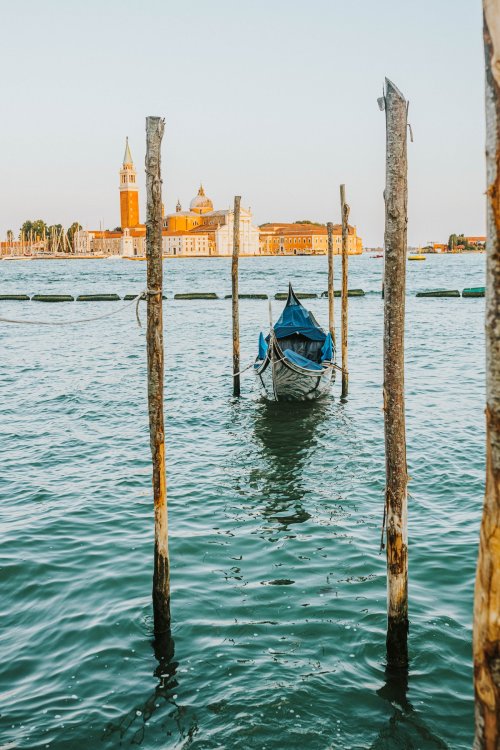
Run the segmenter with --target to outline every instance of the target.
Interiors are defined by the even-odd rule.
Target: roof
[[[130,164],[132,165],[133,163],[128,141],[128,136],[126,139],[126,144],[124,156],[123,161],[123,165]]]
[[[193,199],[190,204],[190,209],[199,208],[208,208],[209,210],[213,210],[213,205],[211,200],[205,195],[204,189],[201,184],[197,194]]]
[[[285,223],[271,223],[260,226],[260,233],[269,233],[277,235],[327,235],[328,231],[326,226],[322,225],[317,225]],[[341,235],[343,227],[339,224],[333,224],[333,235]],[[355,228],[349,224],[348,229],[349,234],[352,235],[355,233]]]
[[[195,234],[197,235],[204,234],[208,235],[210,231],[203,231],[187,230],[167,231],[163,230],[162,235],[167,236],[176,237],[185,236],[189,237]],[[197,227],[198,230],[203,228]]]
[[[202,224],[204,225],[199,225],[188,231],[183,233],[188,234],[214,234],[218,227],[217,225],[210,225]]]

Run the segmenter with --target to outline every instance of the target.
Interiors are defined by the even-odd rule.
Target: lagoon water
[[[1,324],[0,415],[0,558],[2,637],[0,641],[0,747],[72,749],[135,747],[246,750],[406,749],[471,748],[473,729],[471,634],[473,587],[484,479],[484,299],[415,299],[415,290],[484,285],[484,255],[435,257],[408,265],[406,394],[410,503],[410,667],[407,680],[385,675],[385,557],[379,551],[384,485],[381,259],[350,258],[350,286],[364,288],[367,297],[350,299],[350,397],[341,405],[338,382],[331,398],[320,403],[268,405],[259,400],[251,372],[242,375],[242,399],[231,399],[231,301],[172,301],[173,291],[231,292],[229,259],[166,260],[165,266],[167,464],[172,582],[173,638],[165,655],[153,650],[151,626],[152,510],[145,374],[145,331],[137,326],[133,306],[108,319],[63,328]],[[145,263],[118,261],[1,262],[0,292],[43,293],[137,292],[145,287]],[[240,292],[277,292],[291,279],[297,291],[326,290],[326,258],[241,259]],[[46,305],[32,302],[0,302],[0,316],[33,319],[79,318],[117,309],[124,302]],[[258,332],[268,325],[268,302],[241,300],[242,365],[255,355]],[[327,324],[327,300],[306,301],[321,323]],[[276,315],[284,303],[272,303]]]

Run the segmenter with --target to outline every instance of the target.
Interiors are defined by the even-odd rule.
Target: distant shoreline
[[[119,255],[85,254],[60,254],[56,255],[9,256],[2,256],[0,260],[13,261],[54,260],[104,260],[108,259],[134,261],[146,261],[146,256],[123,256]],[[318,257],[326,257],[328,253],[300,254],[295,255],[285,254],[281,255],[271,254],[250,254],[240,253],[239,258],[261,258],[265,257],[272,258],[276,257],[291,258]],[[169,260],[204,259],[208,258],[215,259],[228,259],[232,258],[232,254],[224,255],[167,255],[163,254],[163,260]],[[361,253],[350,253],[349,257],[364,255]],[[341,254],[336,253],[336,257],[341,257]]]
[[[5,261],[73,260],[104,260],[108,259],[134,261],[146,261],[146,256],[130,256],[95,254],[64,254],[50,255],[36,255],[24,256],[6,255],[1,257],[0,260]],[[328,253],[303,254],[248,254],[240,253],[239,258],[295,258],[326,257]],[[172,255],[163,255],[163,260],[207,259],[205,258],[218,259],[228,259],[233,255]],[[459,255],[463,256],[481,254],[485,253],[484,249],[455,253],[424,253],[425,257],[442,256],[446,257]],[[349,257],[383,257],[383,253],[379,251],[375,250],[361,253],[349,253]],[[334,256],[341,258],[341,253],[334,253]]]

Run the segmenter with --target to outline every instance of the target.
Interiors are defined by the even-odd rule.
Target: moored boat
[[[271,330],[267,337],[260,333],[258,355],[254,364],[254,370],[264,396],[271,401],[290,400],[313,400],[326,395],[335,379],[335,351],[330,332],[326,333],[319,325],[311,312],[305,309],[297,298],[290,283],[288,296],[285,307],[278,321],[273,325],[271,320]]]

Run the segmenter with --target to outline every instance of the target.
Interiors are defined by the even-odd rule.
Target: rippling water
[[[337,383],[333,398],[320,403],[267,405],[258,399],[251,372],[242,376],[242,400],[231,399],[230,301],[166,302],[166,402],[173,638],[161,655],[153,650],[151,629],[152,511],[145,375],[145,332],[136,325],[133,307],[114,317],[75,328],[0,326],[1,532],[0,748],[129,748],[326,749],[405,748],[462,750],[471,746],[473,725],[471,634],[473,585],[484,478],[484,411],[483,299],[415,299],[415,289],[483,285],[485,256],[429,257],[408,267],[406,394],[410,494],[410,668],[407,684],[385,678],[385,557],[379,553],[384,481],[383,426],[381,390],[382,340],[381,259],[351,258],[349,286],[365,288],[367,297],[350,299],[350,398],[341,405]],[[118,261],[2,262],[0,292],[39,293],[136,292],[145,286],[145,263]],[[326,289],[326,258],[242,259],[241,292],[285,291],[289,278],[300,292]],[[230,260],[176,260],[165,262],[166,291],[230,291]],[[125,303],[45,304],[1,302],[0,315],[43,319],[90,316]],[[241,300],[242,364],[254,357],[258,332],[268,324],[267,302]],[[308,305],[325,325],[327,301],[317,299]]]

